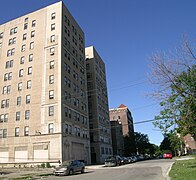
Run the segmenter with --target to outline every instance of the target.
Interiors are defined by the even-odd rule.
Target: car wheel
[[[72,169],[69,171],[69,175],[73,175],[74,173]]]
[[[81,173],[84,173],[84,168],[82,168]]]

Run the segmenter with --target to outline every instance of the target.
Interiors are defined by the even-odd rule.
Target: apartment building
[[[134,133],[133,120],[132,114],[131,113],[127,106],[126,106],[123,104],[121,104],[118,108],[110,109],[109,112],[111,122],[113,120],[117,120],[122,123],[122,126],[123,136],[128,135],[130,134],[128,133]]]
[[[35,163],[64,161],[70,159],[81,159],[90,163],[90,145],[87,94],[86,67],[84,41],[84,33],[65,6],[61,1],[3,24],[0,27],[0,101],[1,105],[0,110],[0,163],[17,163],[24,162]]]
[[[131,148],[133,152],[130,153],[134,153],[135,149],[134,131],[133,120],[132,114],[131,113],[127,106],[126,106],[123,104],[121,104],[118,108],[110,109],[109,112],[110,117],[110,121],[117,121],[122,124],[122,133],[124,137],[126,136],[130,137],[131,142],[130,143],[133,147]],[[124,141],[124,147],[123,154],[125,155],[128,153],[124,151],[126,150],[125,149],[126,144]],[[119,137],[115,139],[117,140],[122,137]],[[117,150],[118,149],[114,150],[117,151]],[[113,144],[115,143],[114,141]],[[118,146],[117,148],[119,148]],[[129,146],[128,148],[130,148]]]
[[[91,155],[91,160],[93,164],[103,163],[108,156],[112,155],[111,133],[109,115],[108,100],[107,89],[106,78],[105,65],[103,61],[93,46],[92,46],[85,48],[86,62],[87,77],[88,99],[89,121],[90,133]]]

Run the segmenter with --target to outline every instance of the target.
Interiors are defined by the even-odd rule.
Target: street
[[[128,180],[132,179],[137,180],[163,180],[167,179],[167,173],[174,160],[164,159],[160,159],[162,160],[149,160],[125,165],[116,167],[92,166],[87,167],[85,173],[83,174],[78,173],[70,176],[51,176],[43,179],[71,179],[89,180],[93,179],[94,180],[105,180],[103,179],[112,180]]]

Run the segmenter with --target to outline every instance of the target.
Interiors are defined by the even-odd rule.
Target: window
[[[20,112],[16,112],[16,121],[19,121],[20,119]]]
[[[4,129],[3,132],[3,138],[6,138],[7,136],[7,129]]]
[[[25,23],[24,25],[24,29],[25,31],[28,27],[28,23]]]
[[[2,43],[0,41],[0,49],[2,47]]]
[[[30,45],[30,49],[33,49],[34,47],[34,42],[31,42]]]
[[[7,138],[7,129],[0,129],[0,138]]]
[[[52,61],[54,60],[50,61],[50,69],[54,69],[54,61]]]
[[[32,27],[35,27],[36,25],[36,20],[33,20],[32,23]]]
[[[4,81],[7,81],[12,79],[12,72],[8,73],[7,72],[4,76]]]
[[[27,82],[27,89],[31,89],[31,80],[30,80],[28,81]]]
[[[69,129],[67,130],[69,130],[69,134],[72,134],[72,125],[69,125]]]
[[[17,106],[20,106],[21,104],[21,96],[17,97]]]
[[[68,117],[68,108],[65,107],[65,117]]]
[[[29,17],[25,18],[24,22],[27,23],[28,22],[28,18]]]
[[[4,122],[8,122],[8,114],[5,114],[4,117]]]
[[[20,58],[20,64],[24,64],[25,57],[24,56]]]
[[[8,108],[9,106],[9,99],[6,99],[5,102],[5,107]]]
[[[52,24],[51,25],[51,31],[55,30],[55,23],[54,23]]]
[[[35,37],[35,31],[31,31],[31,38]]]
[[[22,91],[22,82],[21,82],[19,83],[18,84],[18,91]]]
[[[1,103],[1,108],[5,108],[5,100],[2,100]]]
[[[4,38],[3,37],[3,32],[1,32],[0,35],[0,39]]]
[[[50,55],[54,55],[55,51],[55,49],[54,48],[50,48]]]
[[[10,94],[11,88],[11,86],[9,84],[7,87],[7,94]]]
[[[12,72],[8,73],[8,80],[11,80],[12,78]]]
[[[49,93],[49,99],[54,99],[54,90],[50,90]]]
[[[26,126],[24,128],[24,136],[29,136],[29,128],[30,127]]]
[[[55,19],[56,15],[56,13],[52,13],[51,16],[51,20]]]
[[[20,69],[19,72],[19,77],[23,77],[24,70],[22,69]]]
[[[53,123],[50,123],[48,126],[48,131],[49,135],[51,132],[52,134],[54,130],[54,126]]]
[[[64,128],[64,132],[67,133],[68,133],[68,124],[65,124]]]
[[[68,109],[68,117],[71,118],[72,110],[70,109]]]
[[[4,122],[4,114],[1,114],[0,117],[0,123]]]
[[[6,94],[7,92],[7,86],[4,86],[3,89],[2,94]]]
[[[15,48],[8,50],[7,53],[7,57],[14,55],[15,51]]]
[[[30,110],[26,110],[25,113],[25,120],[29,120],[30,116]]]
[[[54,75],[50,75],[49,78],[49,84],[53,84],[54,82]]]
[[[8,73],[4,74],[4,81],[7,81],[8,79]]]
[[[32,67],[28,67],[28,75],[32,74]]]
[[[101,154],[104,154],[104,147],[101,147]]]
[[[15,38],[9,39],[8,45],[11,45],[16,43],[16,36]]]
[[[17,27],[13,28],[10,30],[10,35],[12,35],[16,33],[17,33]]]
[[[6,61],[6,66],[5,67],[6,69],[9,68],[13,67],[13,60],[9,60],[11,61]]]
[[[33,61],[33,54],[30,54],[29,57],[29,62]]]
[[[27,34],[25,34],[27,33],[23,34],[23,39],[21,40],[26,40],[27,38]]]
[[[30,102],[30,95],[27,95],[26,98],[26,104],[29,104]]]
[[[8,86],[4,86],[3,89],[2,94],[7,94],[5,93],[10,94],[11,88],[11,86],[9,84]]]
[[[26,48],[26,45],[22,45],[21,50],[21,52],[24,52]]]
[[[54,116],[54,106],[49,106],[49,116]]]
[[[55,42],[55,35],[52,35],[50,38],[50,42]]]
[[[19,127],[16,127],[15,130],[15,137],[18,137],[19,135]]]

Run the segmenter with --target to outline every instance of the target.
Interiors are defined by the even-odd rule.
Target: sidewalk
[[[105,165],[103,164],[101,165],[86,165],[85,168],[88,169],[101,169],[105,167]]]

